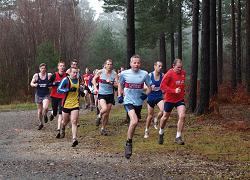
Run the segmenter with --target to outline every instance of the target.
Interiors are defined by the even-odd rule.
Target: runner
[[[50,121],[51,121],[57,116],[57,112],[59,114],[58,119],[57,133],[56,138],[60,138],[60,133],[62,118],[62,99],[64,98],[64,94],[59,94],[57,91],[58,86],[62,80],[62,79],[66,77],[65,68],[65,62],[61,61],[58,64],[58,72],[55,72],[51,77],[49,81],[52,87],[50,97],[51,97],[52,105],[52,111],[50,117]]]
[[[65,94],[65,98],[63,100],[63,110],[62,108],[63,116],[61,132],[61,138],[65,138],[65,128],[69,121],[71,121],[72,127],[72,138],[73,140],[72,147],[74,147],[78,145],[77,136],[77,126],[79,114],[79,94],[84,95],[83,90],[84,89],[80,89],[80,80],[77,78],[78,70],[77,68],[71,67],[69,72],[69,76],[64,78],[60,84],[58,88],[58,93],[63,93]]]
[[[183,129],[185,118],[185,105],[184,101],[185,89],[185,76],[186,74],[184,70],[182,70],[183,65],[181,59],[175,59],[173,63],[173,68],[172,68],[165,74],[161,83],[160,88],[164,94],[164,110],[163,115],[160,121],[159,139],[158,143],[163,145],[164,139],[164,128],[174,106],[177,110],[178,115],[179,119],[177,125],[177,132],[175,142],[176,143],[180,145],[184,145],[184,141],[183,141],[181,136]]]
[[[160,84],[164,75],[165,74],[161,73],[162,66],[162,62],[158,61],[154,63],[154,71],[149,74],[149,75],[151,79],[152,83],[151,87],[152,89],[151,93],[149,93],[148,98],[147,105],[148,113],[146,123],[145,133],[144,138],[148,138],[149,136],[149,130],[150,124],[153,119],[155,130],[156,129],[158,129],[157,127],[157,123],[160,118],[162,117],[164,108],[164,103],[161,90],[160,89]],[[154,121],[153,118],[154,114],[154,109],[155,105],[157,105],[159,109],[159,113],[157,115],[154,119]]]
[[[94,101],[96,109],[96,115],[98,115],[100,113],[98,99],[99,82],[100,77],[99,77],[95,80],[97,84],[97,90],[94,89],[93,81],[93,77],[91,80],[89,84],[89,85],[94,97]],[[97,69],[96,68],[93,72],[94,76],[95,75],[97,74],[99,70]],[[99,127],[99,124],[98,125]]]
[[[93,78],[93,74],[90,73],[90,69],[87,67],[86,66],[85,73],[82,78],[84,86],[84,90],[85,96],[84,98],[85,102],[85,109],[88,109],[89,106],[92,112],[93,110],[93,103],[92,99],[93,100],[91,92],[89,88],[89,80]]]
[[[32,88],[33,87],[36,87],[35,99],[35,103],[37,104],[38,113],[39,125],[38,130],[41,130],[44,126],[45,125],[43,124],[48,122],[47,111],[48,113],[48,108],[50,101],[50,94],[48,86],[49,80],[51,76],[51,73],[47,73],[47,67],[45,63],[41,63],[39,66],[39,68],[40,72],[34,74],[30,84]],[[44,123],[43,122],[44,120]]]
[[[131,157],[132,153],[132,139],[139,119],[141,115],[140,115],[142,107],[143,101],[147,98],[147,94],[149,94],[151,90],[150,82],[151,84],[150,78],[147,72],[143,70],[140,69],[141,65],[140,55],[135,55],[131,57],[130,63],[131,69],[123,71],[120,76],[118,87],[118,102],[124,104],[125,109],[128,114],[130,118],[130,122],[127,134],[127,140],[125,146],[125,156],[128,160]],[[144,83],[146,84],[147,88],[146,95],[143,91]],[[123,98],[122,93],[124,93],[124,102],[123,102]]]
[[[80,70],[78,67],[78,60],[77,59],[73,59],[71,62],[71,65],[69,65],[73,68],[76,68],[78,72],[77,74],[77,78],[80,80],[80,84],[82,84],[82,79],[81,75]],[[70,67],[66,72],[67,75],[71,74],[70,73]],[[77,127],[80,127],[80,124],[77,124]],[[80,103],[80,107],[83,107],[81,105]]]
[[[117,74],[113,69],[113,63],[111,59],[107,59],[104,64],[104,68],[98,71],[96,75],[95,75],[93,79],[94,91],[99,93],[98,94],[98,98],[100,107],[100,112],[97,117],[96,122],[96,124],[98,127],[102,119],[101,135],[107,136],[108,134],[106,128],[108,121],[111,108],[115,103],[114,98],[114,92],[113,90],[115,85],[117,88],[118,78]],[[98,85],[97,80],[99,77],[99,91],[97,88]]]

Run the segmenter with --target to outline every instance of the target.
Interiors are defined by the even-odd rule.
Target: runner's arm
[[[97,91],[97,88],[98,84],[97,79],[100,75],[102,71],[103,70],[99,70],[95,75],[93,78],[92,82],[94,87],[94,91]]]
[[[150,77],[147,73],[145,80],[145,83],[144,83],[146,86],[146,95],[148,95],[152,90],[152,86],[151,88],[152,82]]]
[[[37,81],[38,79],[38,74],[36,74],[38,73],[34,74],[32,79],[30,83],[31,87],[37,87],[38,85]]]
[[[53,74],[52,73],[48,73],[48,80],[50,80],[50,79]]]
[[[118,75],[119,74],[115,73],[115,80],[113,86],[117,88],[118,86]]]
[[[54,72],[49,79],[49,83],[55,82],[54,81],[56,77],[56,74]]]
[[[124,85],[125,81],[123,73],[121,73],[119,78],[118,85],[118,97],[123,96],[124,89]]]
[[[171,78],[167,72],[164,76],[160,85],[160,89],[161,89],[163,93],[173,93],[171,94],[176,93],[175,89],[174,88],[170,88],[169,85],[169,81],[170,83]]]
[[[61,83],[59,82],[54,82],[55,78],[56,78],[56,74],[54,72],[49,79],[48,87],[55,86],[57,86]]]
[[[61,82],[58,87],[57,90],[57,92],[63,94],[63,93],[67,93],[69,91],[68,84],[69,82],[67,77],[65,77]]]

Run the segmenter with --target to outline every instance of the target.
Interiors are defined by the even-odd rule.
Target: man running
[[[95,80],[97,84],[97,90],[94,89],[93,80],[94,76],[89,83],[89,87],[91,90],[94,98],[94,102],[96,109],[96,115],[99,115],[100,111],[98,106],[99,106],[98,100],[99,102],[98,98],[99,82],[99,78],[98,78]],[[100,70],[96,69],[93,71],[93,75],[95,76],[98,72]],[[99,127],[99,122],[98,125]]]
[[[97,92],[98,90],[98,97],[100,109],[100,112],[97,117],[96,122],[96,124],[98,127],[102,119],[101,135],[107,136],[108,134],[106,129],[106,125],[107,125],[112,105],[114,105],[115,101],[114,100],[114,86],[116,86],[117,88],[118,78],[117,74],[113,69],[113,63],[111,59],[107,59],[104,64],[104,68],[98,71],[96,75],[95,75],[93,79],[94,91]],[[98,85],[97,80],[99,77],[99,91],[98,89]]]
[[[159,129],[157,127],[157,123],[160,118],[162,117],[164,108],[164,103],[162,95],[162,91],[160,90],[160,86],[162,79],[164,75],[165,74],[161,73],[162,66],[162,62],[158,61],[154,63],[154,71],[150,73],[149,73],[152,83],[151,87],[152,89],[151,94],[150,92],[148,96],[147,105],[148,113],[146,121],[146,126],[144,138],[148,138],[149,136],[149,129],[151,121],[153,120],[154,122],[154,125],[155,129]],[[153,119],[154,113],[154,109],[155,105],[157,105],[159,109],[159,112],[155,118]]]
[[[62,118],[62,99],[64,98],[64,94],[59,94],[57,91],[58,86],[62,80],[62,79],[66,77],[65,68],[65,62],[61,61],[58,64],[58,72],[53,73],[49,81],[52,87],[50,95],[52,103],[52,112],[50,116],[50,121],[52,121],[57,114],[57,113],[59,114],[58,119],[57,133],[56,138],[60,138],[60,133]]]
[[[185,117],[185,105],[184,101],[185,89],[185,80],[186,72],[182,69],[183,65],[182,60],[180,59],[175,59],[173,63],[173,68],[172,68],[165,74],[161,83],[160,88],[164,94],[164,110],[163,115],[160,121],[159,140],[158,144],[163,144],[164,140],[164,128],[174,106],[177,110],[178,115],[179,119],[177,125],[177,132],[175,142],[176,143],[180,145],[184,145],[184,141],[183,141],[181,136],[183,129]]]
[[[48,113],[48,108],[50,101],[50,94],[48,86],[49,80],[51,76],[51,73],[47,73],[47,67],[45,63],[41,63],[39,66],[39,68],[40,72],[34,74],[30,84],[32,88],[33,87],[36,87],[35,99],[35,103],[37,104],[39,124],[38,130],[41,130],[44,126],[45,125],[43,124],[48,122],[47,111]],[[44,120],[44,123],[43,122]]]
[[[132,140],[135,130],[136,126],[137,126],[141,111],[143,102],[147,97],[147,94],[149,94],[151,90],[151,83],[150,78],[147,72],[143,70],[140,69],[141,65],[141,60],[139,55],[135,55],[131,57],[130,62],[131,69],[125,70],[121,73],[118,86],[118,102],[124,104],[125,109],[128,114],[130,118],[130,122],[127,134],[127,140],[125,146],[125,156],[128,160],[131,157],[132,153]],[[143,91],[144,85],[144,83],[145,83],[147,87],[146,95]],[[123,99],[122,92],[124,96],[124,103]]]
[[[89,106],[92,112],[93,110],[93,99],[92,94],[89,88],[89,81],[93,78],[93,74],[90,73],[90,70],[87,66],[85,69],[85,73],[82,78],[84,84],[84,88],[85,98],[84,96],[85,102],[85,108],[86,110]]]
[[[65,138],[65,128],[69,121],[71,121],[72,127],[72,141],[73,139],[72,147],[74,147],[78,145],[77,136],[77,126],[79,114],[79,94],[83,94],[82,90],[80,90],[80,80],[77,78],[78,70],[77,68],[71,67],[69,72],[69,76],[64,78],[60,84],[58,88],[58,93],[63,93],[65,94],[65,98],[63,100],[63,107],[62,111],[63,116],[61,134],[61,138]]]

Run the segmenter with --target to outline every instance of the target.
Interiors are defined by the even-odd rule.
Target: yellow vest
[[[68,109],[77,108],[79,107],[79,88],[80,86],[79,79],[75,85],[70,78],[68,78],[69,80],[69,89],[75,87],[76,89],[76,91],[74,92],[69,92],[66,94],[63,107]]]

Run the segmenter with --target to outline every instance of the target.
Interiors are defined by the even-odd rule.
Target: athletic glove
[[[140,97],[142,100],[148,99],[147,98],[148,96],[144,93],[142,93]]]
[[[69,92],[76,92],[77,88],[75,87],[73,87],[69,89]]]
[[[121,103],[119,104],[123,103],[124,99],[123,100],[123,96],[119,96],[118,99],[118,103]]]

